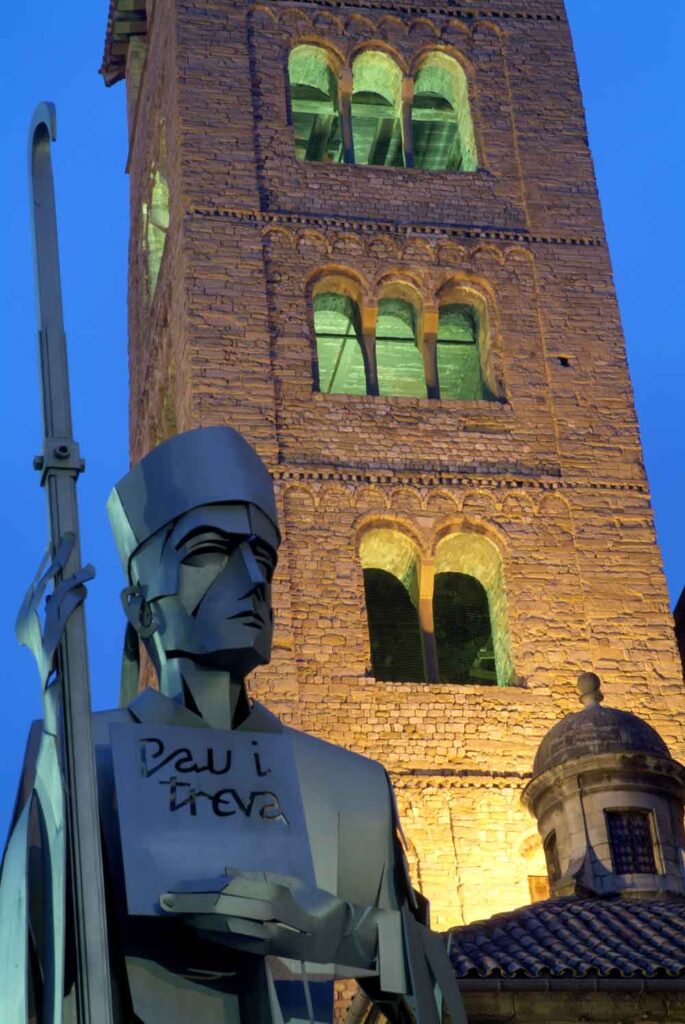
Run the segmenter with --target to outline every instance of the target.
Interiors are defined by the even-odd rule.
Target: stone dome
[[[608,753],[632,752],[648,754],[670,759],[671,755],[666,744],[654,728],[634,714],[614,708],[603,708],[599,678],[593,673],[582,673],[578,680],[578,688],[584,707],[581,711],[569,714],[552,728],[543,739],[536,754],[533,767],[533,778],[565,762],[582,757]]]

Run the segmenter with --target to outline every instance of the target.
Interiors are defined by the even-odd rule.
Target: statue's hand
[[[160,905],[164,911],[181,916],[196,929],[234,947],[264,955],[268,954],[321,963],[342,963],[354,966],[369,966],[376,954],[377,929],[372,908],[361,909],[325,891],[308,886],[297,878],[262,872],[248,873],[227,869],[228,883],[220,892],[166,893],[161,896]]]

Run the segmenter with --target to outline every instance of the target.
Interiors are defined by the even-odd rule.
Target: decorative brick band
[[[447,5],[443,2],[425,2],[418,4],[401,0],[387,0],[376,3],[371,0],[306,0],[306,5],[329,8],[338,10],[347,8],[373,12],[378,11],[389,14],[434,15],[466,19],[485,18],[495,20],[514,20],[560,22],[565,20],[562,16],[557,14],[516,11],[504,11],[479,8],[468,10],[460,6]],[[282,6],[284,0],[269,0],[267,1]]]
[[[323,467],[297,467],[281,465],[272,467],[271,471],[274,477],[283,481],[323,482],[334,481],[357,484],[389,484],[422,487],[448,487],[452,486],[469,487],[475,486],[496,489],[529,489],[549,491],[580,490],[627,492],[649,494],[647,485],[618,482],[602,482],[588,479],[564,480],[559,477],[514,475],[506,472],[489,476],[472,475],[467,473],[416,473],[391,470],[347,469]]]
[[[398,236],[450,237],[545,244],[604,247],[605,243],[603,238],[588,236],[582,237],[533,235],[528,232],[494,227],[487,228],[471,227],[464,225],[444,226],[430,223],[398,224],[392,221],[349,218],[345,219],[326,215],[311,215],[285,211],[262,211],[202,206],[193,203],[188,209],[189,214],[197,216],[223,218],[238,223],[273,224],[340,229],[371,233],[378,230]]]

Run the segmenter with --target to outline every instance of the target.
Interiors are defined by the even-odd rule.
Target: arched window
[[[319,390],[324,393],[365,395],[367,391],[365,367],[361,344],[361,325],[358,304],[346,295],[326,291],[315,295],[313,301],[318,370]]]
[[[450,303],[440,307],[437,340],[437,368],[441,399],[481,400],[494,398],[483,381],[479,347],[479,324],[477,312],[471,306],[455,303]]]
[[[373,675],[379,680],[401,682],[424,682],[456,684],[506,685],[513,676],[501,562],[496,547],[482,535],[469,533],[448,535],[438,544],[433,571],[430,564],[422,564],[419,552],[408,536],[394,529],[379,526],[365,532],[360,543]]]
[[[148,193],[142,205],[144,244],[147,261],[147,278],[149,298],[154,297],[169,226],[169,191],[167,179],[167,170],[166,137],[163,123],[160,128],[157,148],[149,180]]]
[[[291,50],[288,67],[290,87],[291,109],[296,155],[299,160],[340,162],[342,158],[342,142],[338,101],[337,80],[330,63],[329,56],[323,48],[311,45],[300,45]]]
[[[415,77],[412,110],[412,129],[415,166],[423,169],[473,171],[477,167],[475,140],[468,96],[468,84],[463,68],[455,59],[441,52],[431,54],[424,60]]]
[[[417,344],[418,336],[417,311],[411,303],[401,298],[384,298],[379,301],[375,349],[379,391],[381,395],[426,397],[426,382],[422,356]]]
[[[364,576],[364,587],[370,644],[372,672],[376,679],[384,681],[407,682],[423,682],[425,678],[422,641],[418,612],[419,589],[416,553],[409,539],[397,531],[379,528],[366,533],[362,539],[360,554]]]
[[[497,683],[497,678],[488,600],[487,594],[482,584],[472,576],[462,572],[442,572],[435,575],[433,599],[434,626],[440,682],[453,683]]]
[[[353,61],[353,82],[351,106],[354,163],[368,165],[403,166],[404,162],[400,112],[402,72],[390,56],[380,51],[364,51]]]
[[[474,532],[447,535],[439,544],[436,552],[433,603],[434,630],[440,681],[453,683],[508,684],[514,673],[510,651],[507,606],[501,560],[495,546],[486,538]]]

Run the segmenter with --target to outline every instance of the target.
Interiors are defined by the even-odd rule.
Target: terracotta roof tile
[[[622,898],[580,898],[573,896],[548,900],[450,931],[450,957],[458,978],[479,977],[537,978],[542,977],[618,977],[622,978],[685,977],[685,899],[633,900]]]

